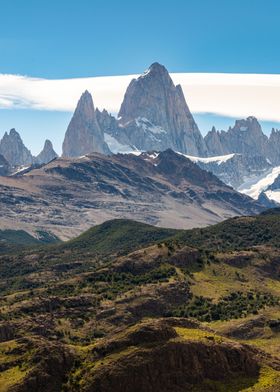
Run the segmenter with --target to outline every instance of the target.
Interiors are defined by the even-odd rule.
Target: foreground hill
[[[22,249],[31,247],[38,246],[45,244],[55,243],[59,242],[58,238],[48,232],[40,231],[36,233],[36,237],[31,235],[23,230],[10,230],[0,230],[0,253],[10,252],[14,252]]]
[[[0,391],[7,392],[43,391],[47,392],[100,391],[174,392],[189,391],[271,391],[279,391],[280,375],[280,329],[279,210],[273,210],[259,216],[230,219],[210,228],[180,231],[159,228],[127,220],[113,220],[91,229],[77,238],[65,243],[32,248],[0,256],[0,285],[1,291],[0,308]]]
[[[262,206],[248,197],[235,191],[209,172],[203,170],[187,158],[170,150],[159,153],[143,153],[139,157],[131,154],[108,156],[95,154],[75,159],[56,159],[44,166],[12,177],[0,177],[1,227],[28,230],[32,227],[36,230],[50,231],[62,238],[70,238],[95,225],[110,219],[124,217],[164,227],[183,228],[201,227],[221,221],[232,216],[257,213],[263,210]]]

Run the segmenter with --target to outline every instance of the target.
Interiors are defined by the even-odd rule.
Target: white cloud
[[[262,120],[280,122],[280,112],[279,108],[280,98],[280,75],[250,74],[234,74],[178,73],[170,75],[176,84],[181,84],[188,104],[193,113],[210,113],[237,118],[241,118],[253,115]],[[112,113],[117,113],[130,80],[139,75],[134,75],[53,80],[34,78],[24,76],[0,74],[0,108],[29,108],[45,110],[68,111],[73,111],[82,92],[87,88],[92,94],[95,105],[101,109],[105,108]]]

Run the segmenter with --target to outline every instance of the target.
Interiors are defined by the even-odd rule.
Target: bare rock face
[[[10,165],[12,166],[31,165],[33,162],[33,158],[31,153],[25,146],[19,134],[15,129],[11,129],[9,133],[6,132],[0,142],[0,154],[3,155]]]
[[[104,140],[104,132],[101,130],[96,117],[96,111],[95,111],[91,94],[87,90],[82,94],[66,132],[63,144],[63,157],[76,157],[85,155],[94,152],[105,154],[109,154],[110,150]]]
[[[3,155],[0,154],[0,176],[5,176],[9,174],[10,170],[11,169],[9,164],[6,159],[5,159]]]
[[[54,151],[53,146],[51,141],[47,139],[45,142],[43,150],[40,153],[36,158],[36,163],[40,164],[44,164],[48,163],[54,159],[58,157],[58,154]]]
[[[234,127],[230,127],[227,132],[223,131],[219,132],[214,129],[206,135],[205,140],[208,149],[209,155],[213,156],[218,155],[223,155],[231,153],[239,153],[254,156],[267,156],[267,146],[268,140],[267,136],[263,134],[261,126],[255,117],[249,117],[246,119],[236,120]]]
[[[225,155],[225,147],[222,143],[220,132],[218,132],[214,126],[212,128],[205,137],[205,141],[210,155],[213,156],[220,156]]]
[[[127,134],[130,139],[131,144],[136,146],[139,150],[149,150],[153,149],[162,150],[169,148],[184,153],[203,156],[207,155],[207,151],[205,143],[186,103],[181,86],[175,86],[165,67],[157,63],[153,63],[146,72],[137,79],[133,79],[129,85],[119,112],[120,125],[124,130],[127,129]]]

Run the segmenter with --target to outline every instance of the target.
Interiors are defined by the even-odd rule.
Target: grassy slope
[[[93,252],[99,255],[104,256],[120,254],[126,254],[134,250],[165,239],[175,235],[179,231],[172,229],[165,229],[134,221],[122,219],[117,219],[115,220],[111,220],[90,229],[78,237],[62,245],[63,249],[75,252],[84,251]]]
[[[277,209],[260,215],[252,217],[240,217],[229,219],[218,224],[201,229],[196,229],[180,232],[174,237],[180,242],[189,245],[209,250],[220,251],[251,248],[250,247],[263,244],[278,247],[280,246],[280,215]]]
[[[58,238],[51,234],[43,231],[38,232],[38,238],[34,237],[28,233],[22,230],[13,230],[7,229],[9,230],[0,230],[0,253],[3,253],[12,251],[16,251],[24,248],[41,245],[50,243],[54,243],[59,242]]]
[[[136,222],[125,220],[114,220],[92,228],[77,238],[66,243],[37,248],[3,260],[0,272],[0,287],[14,287],[7,296],[1,298],[0,304],[2,319],[19,320],[23,326],[25,322],[25,310],[21,310],[22,306],[29,307],[39,295],[41,300],[50,296],[67,297],[85,295],[94,297],[94,306],[98,306],[98,300],[104,309],[116,306],[118,300],[132,299],[140,293],[140,297],[156,285],[163,288],[170,282],[188,281],[193,298],[203,296],[215,304],[231,293],[238,291],[245,294],[249,291],[269,293],[276,297],[280,297],[280,286],[279,277],[264,272],[261,268],[267,254],[267,262],[277,254],[280,240],[280,216],[273,211],[269,214],[264,214],[257,217],[246,217],[231,219],[217,225],[203,229],[181,231],[162,229]],[[168,244],[143,250],[142,257],[148,262],[158,254],[172,254],[177,243],[202,249],[203,264],[196,268],[185,269],[168,265],[168,260],[161,266],[134,276],[130,273],[121,274],[114,272],[114,255],[124,255],[134,250],[146,247],[152,243],[164,243]],[[100,321],[93,327],[91,323],[96,311],[88,307],[80,309],[68,307],[66,314],[62,308],[50,311],[55,321],[55,330],[63,343],[69,345],[79,351],[82,345],[84,351],[96,341],[96,337],[104,334],[104,321]],[[269,319],[280,318],[279,307],[264,305],[243,311],[242,317],[225,320],[213,321],[206,324],[219,333],[226,333],[233,326],[263,315]],[[245,342],[259,347],[274,355],[278,354],[279,336],[266,328],[263,335]],[[270,245],[248,252],[250,262],[239,267],[227,261],[239,256],[240,250],[248,249],[255,245]],[[47,317],[49,310],[34,310],[31,306],[28,317]],[[15,373],[14,379],[20,379],[23,373],[18,373],[17,368],[12,368]],[[71,269],[56,269],[66,263],[70,264]],[[113,272],[104,269],[113,267]],[[253,311],[258,310],[258,315],[253,315]],[[77,318],[82,325],[75,324]],[[4,353],[3,359],[2,363],[8,355]],[[111,255],[109,263],[105,260]],[[7,379],[11,379],[7,371]]]

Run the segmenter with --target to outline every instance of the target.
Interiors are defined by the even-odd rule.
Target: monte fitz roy
[[[0,143],[1,164],[0,190],[2,217],[1,227],[7,229],[16,227],[34,233],[47,230],[60,238],[70,238],[95,224],[101,223],[109,219],[124,217],[166,227],[189,228],[213,224],[231,216],[259,213],[268,207],[275,207],[278,202],[267,196],[268,190],[260,191],[253,199],[237,190],[248,181],[257,181],[277,168],[277,156],[269,154],[270,139],[264,136],[256,119],[252,117],[236,121],[235,127],[226,132],[211,131],[204,139],[186,103],[181,87],[175,86],[165,67],[155,62],[146,72],[137,79],[132,80],[127,89],[117,119],[107,112],[95,109],[91,94],[87,90],[82,94],[65,134],[61,158],[54,152],[51,142],[47,140],[42,151],[37,157],[33,157],[22,141],[19,134],[13,129],[4,135]],[[278,131],[273,131],[271,137],[277,138]],[[259,139],[264,149],[256,147]],[[278,189],[269,192],[277,195]],[[220,139],[216,144],[212,139]]]

